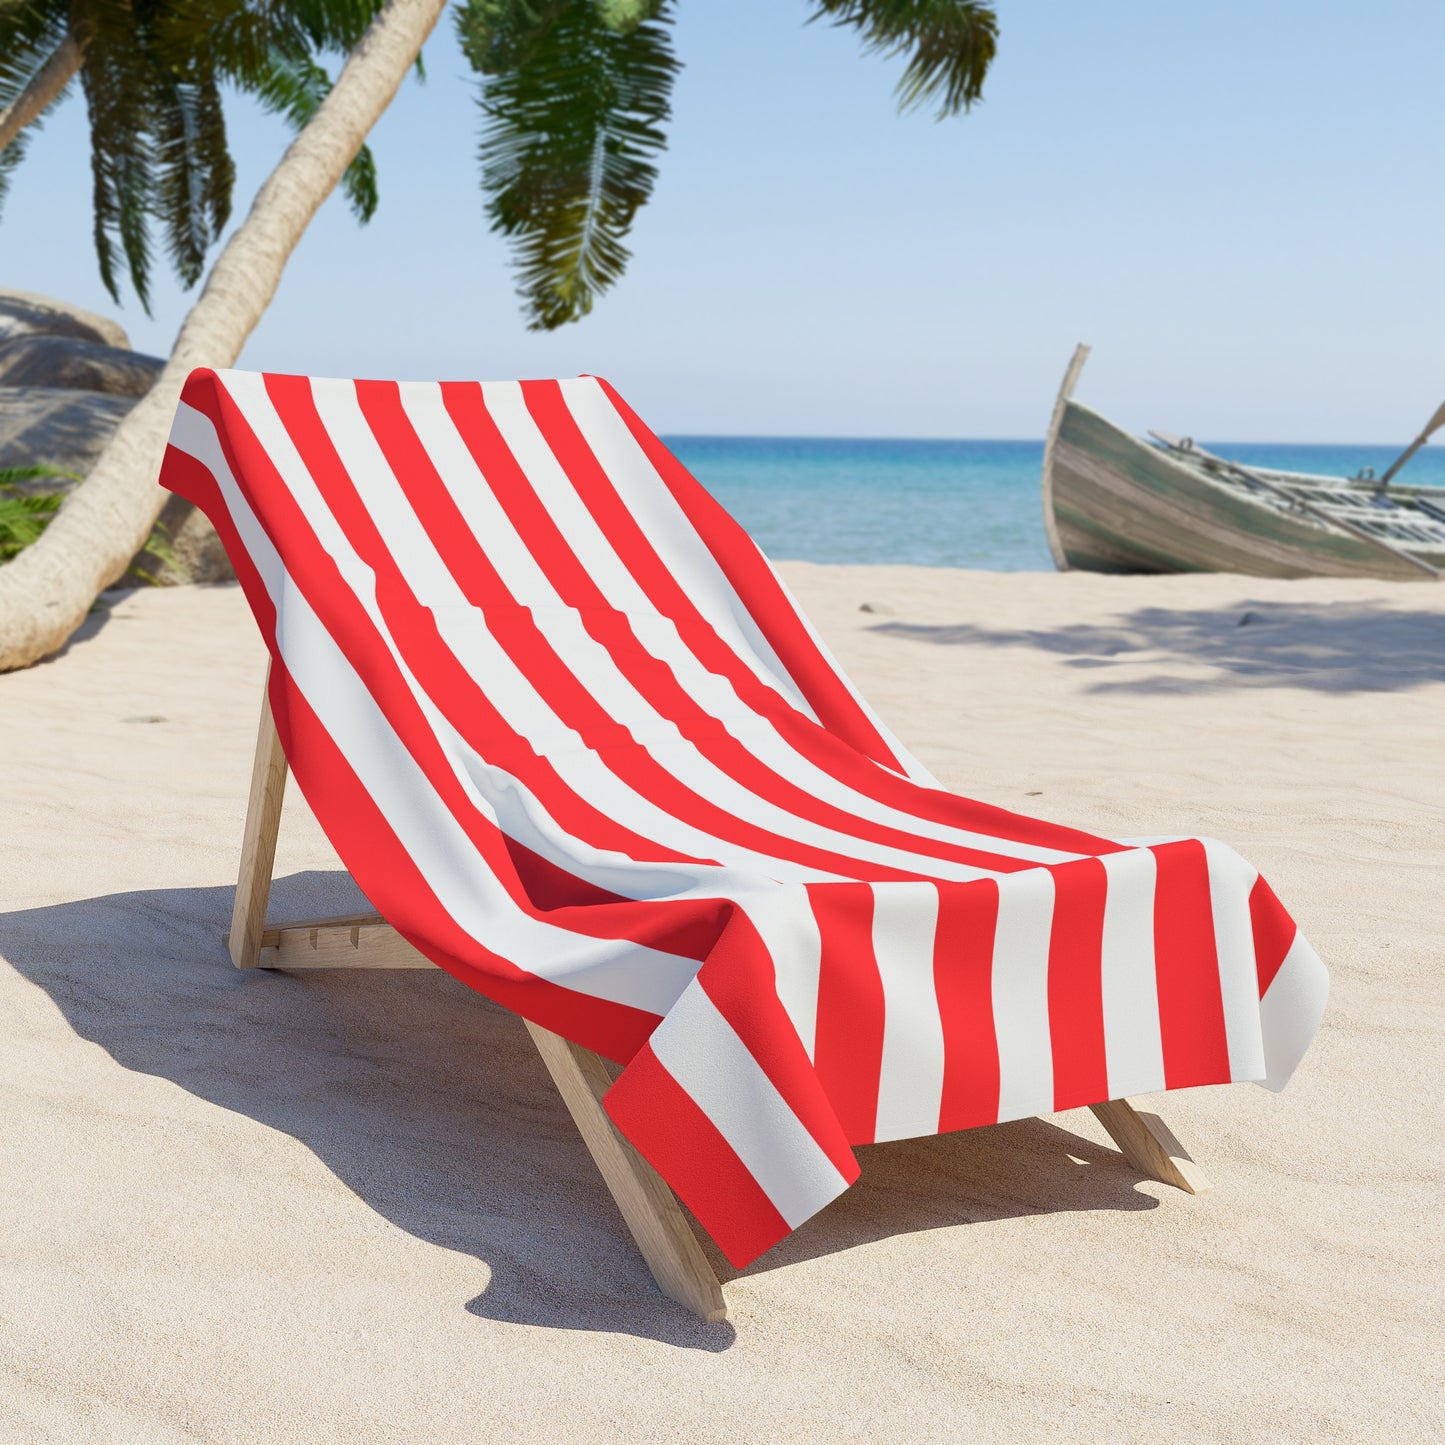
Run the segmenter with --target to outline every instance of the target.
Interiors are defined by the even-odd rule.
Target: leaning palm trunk
[[[388,0],[345,64],[335,86],[258,193],[249,214],[222,251],[197,302],[184,321],[167,365],[150,391],[123,420],[84,484],[77,488],[38,541],[0,569],[0,670],[27,666],[61,647],[83,620],[100,591],[121,576],[150,533],[167,497],[155,482],[181,386],[195,366],[231,366],[276,291],[284,266],[317,209],[331,192],[396,93],[445,6],[447,0]]]
[[[41,115],[62,92],[80,68],[83,57],[82,48],[72,35],[67,35],[45,64],[11,105],[0,112],[0,151],[4,150],[22,131]]]

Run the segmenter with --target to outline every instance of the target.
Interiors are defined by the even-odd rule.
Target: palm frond
[[[65,39],[68,29],[68,12],[63,0],[26,0],[26,3],[0,5],[0,109],[4,109],[23,92],[30,81]]]
[[[589,313],[597,297],[619,279],[631,254],[622,243],[640,207],[649,199],[658,173],[652,159],[664,149],[671,86],[679,65],[670,48],[670,0],[630,4],[609,0],[466,0],[457,13],[464,53],[483,79],[480,103],[485,120],[480,151],[483,188],[493,229],[514,240],[519,286],[531,329],[552,329]]]
[[[265,66],[252,77],[250,88],[268,109],[285,117],[298,132],[307,124],[331,90],[332,82],[328,72],[306,52],[289,53],[278,48],[270,52]],[[365,223],[373,217],[378,201],[375,161],[369,147],[363,146],[344,173],[341,186],[358,221]]]
[[[331,76],[315,57],[318,51],[348,52],[361,39],[384,0],[248,0],[178,0],[167,7],[157,30],[158,48],[177,66],[203,54],[217,77],[258,98],[267,109],[283,116],[298,133],[311,119],[332,88]],[[376,167],[370,150],[364,147],[343,175],[342,189],[359,221],[370,220],[377,205]]]
[[[273,9],[285,9],[291,19],[305,30],[315,50],[346,53],[353,49],[363,37],[385,0],[282,0],[272,0]]]
[[[866,50],[891,56],[906,54],[909,60],[897,88],[900,108],[906,110],[936,100],[939,120],[966,111],[981,98],[983,84],[997,47],[998,20],[991,0],[818,0],[811,20],[830,19],[834,25],[855,27],[863,38]]]
[[[119,304],[118,262],[123,255],[131,284],[149,315],[150,236],[149,217],[155,182],[153,149],[150,134],[153,115],[153,65],[143,46],[135,43],[136,18],[129,6],[91,5],[78,18],[77,37],[84,51],[80,75],[89,114],[95,249],[102,279],[113,299]]]
[[[154,207],[165,233],[171,263],[183,285],[189,289],[202,275],[208,250],[219,237],[229,219],[235,170],[228,148],[219,92],[214,75],[202,73],[196,80],[183,80],[167,74],[158,75],[153,88],[155,177]]]
[[[0,113],[4,111],[21,96],[66,38],[68,26],[66,9],[61,1],[0,5]],[[36,119],[0,152],[0,210],[7,194],[10,176],[23,159],[30,136],[42,123]]]

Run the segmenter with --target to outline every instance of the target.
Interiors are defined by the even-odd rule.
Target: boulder
[[[88,474],[120,421],[151,386],[165,363],[131,351],[125,331],[114,322],[52,298],[0,288],[0,469],[46,464],[83,476]],[[236,576],[208,519],[188,502],[174,496],[168,499],[158,524],[164,557],[142,550],[117,586],[134,586],[143,581],[174,583],[231,581]],[[44,478],[21,484],[23,491],[65,493],[76,484],[61,478]]]
[[[134,406],[136,398],[65,388],[0,386],[0,469],[45,463],[83,476],[90,470],[122,417]],[[28,490],[52,491],[65,489],[50,482],[26,483]]]
[[[0,340],[31,334],[64,336],[127,350],[131,345],[125,331],[115,322],[57,299],[23,291],[0,288]]]
[[[165,365],[163,360],[129,350],[71,337],[34,333],[0,341],[0,386],[12,387],[80,389],[133,398],[143,397]]]
[[[87,474],[122,418],[137,399],[69,388],[0,387],[0,469],[46,463],[83,476]],[[119,587],[132,587],[146,581],[168,584],[232,581],[236,577],[212,524],[190,503],[173,495],[167,502],[159,520],[163,555],[142,550],[132,561],[131,569],[115,584]],[[22,491],[34,493],[68,493],[76,483],[51,476],[17,484]]]

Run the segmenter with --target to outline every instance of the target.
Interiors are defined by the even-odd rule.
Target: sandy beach
[[[518,1020],[440,973],[238,974],[218,942],[229,916],[264,660],[250,611],[234,586],[115,593],[59,659],[0,679],[0,1441],[435,1442],[513,1440],[1425,1440],[1445,1435],[1445,1137],[1440,1100],[1445,1035],[1445,589],[1426,584],[998,573],[788,564],[783,572],[839,659],[895,731],[949,786],[987,801],[1115,836],[1198,833],[1227,840],[1264,872],[1332,971],[1332,995],[1320,1037],[1283,1095],[1244,1085],[1169,1095],[1158,1107],[1215,1183],[1202,1198],[1139,1179],[1087,1111],[861,1150],[862,1181],[740,1276],[717,1256],[731,1318],[704,1326],[657,1293]],[[273,915],[338,913],[355,893],[294,788],[283,821]]]

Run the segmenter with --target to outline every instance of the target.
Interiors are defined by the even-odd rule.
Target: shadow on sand
[[[233,969],[218,940],[229,920],[229,887],[138,891],[0,915],[0,955],[50,996],[79,1036],[100,1046],[124,1068],[166,1078],[197,1097],[298,1139],[367,1205],[419,1239],[473,1256],[490,1267],[490,1284],[466,1308],[481,1317],[531,1325],[628,1333],[685,1348],[721,1351],[735,1338],[730,1324],[704,1325],[657,1293],[528,1038],[514,1017],[441,972],[241,973]],[[1119,1155],[1038,1119],[964,1133],[860,1149],[863,1177],[852,1190],[743,1273],[752,1275],[901,1233],[1068,1210],[1143,1210],[1157,1206]],[[345,873],[307,872],[274,883],[272,916],[320,916],[362,903]],[[738,1277],[703,1238],[722,1279]]]
[[[1185,610],[1150,606],[1125,615],[1116,626],[1081,624],[1038,630],[993,629],[972,624],[932,626],[896,622],[877,625],[874,632],[947,646],[1037,648],[1067,657],[1069,666],[1102,670],[1103,674],[1088,690],[1100,694],[1188,694],[1228,687],[1287,687],[1338,693],[1402,690],[1445,679],[1445,612],[1395,610],[1373,603],[1288,603],[1247,601],[1228,608]],[[1202,663],[1215,671],[1210,678],[1139,675],[1142,664]],[[1130,676],[1111,679],[1104,670],[1129,664]]]

